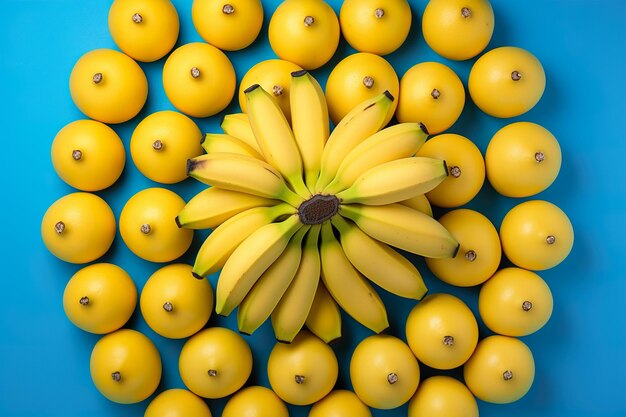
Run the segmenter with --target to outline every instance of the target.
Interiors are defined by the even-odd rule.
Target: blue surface
[[[492,0],[497,23],[490,47],[513,45],[527,48],[541,60],[547,74],[547,88],[541,101],[531,112],[513,120],[528,120],[544,125],[560,140],[564,163],[556,183],[538,197],[557,203],[570,217],[576,232],[575,246],[568,259],[557,268],[541,273],[553,291],[555,307],[551,321],[539,332],[523,339],[534,352],[537,370],[535,384],[525,398],[511,405],[479,404],[482,417],[517,415],[540,417],[591,416],[626,416],[626,311],[623,299],[626,289],[626,263],[622,244],[626,217],[625,172],[620,161],[626,154],[623,123],[626,112],[626,52],[624,48],[626,4],[623,0]],[[58,129],[83,116],[72,103],[67,86],[73,63],[85,52],[100,47],[116,48],[107,30],[108,0],[0,0],[0,38],[3,42],[0,63],[2,154],[0,167],[4,181],[0,208],[3,224],[1,259],[4,271],[2,279],[0,417],[62,417],[141,416],[148,401],[134,405],[117,405],[103,398],[94,387],[89,376],[89,355],[98,337],[78,330],[66,319],[62,307],[62,294],[69,277],[81,267],[61,262],[48,253],[40,240],[40,221],[49,204],[73,190],[54,174],[49,155],[50,145]],[[434,59],[451,65],[465,82],[473,61],[458,63],[439,58],[428,48],[420,34],[419,18],[415,18],[410,38],[401,50],[388,57],[400,76],[413,64]],[[483,152],[492,134],[510,121],[487,117],[468,101],[461,119],[449,130],[472,138]],[[165,364],[161,389],[183,386],[176,365],[183,341],[167,340],[153,333],[137,312],[127,325],[145,332],[157,344]],[[136,119],[115,127],[127,146],[134,126],[150,112],[173,108],[164,95],[161,82],[162,61],[142,65],[149,79],[150,93],[146,107]],[[117,217],[125,201],[138,190],[156,185],[142,176],[129,159],[123,175],[115,186],[98,194],[109,202]],[[267,42],[267,22],[278,1],[263,1],[267,20],[259,40],[244,51],[228,53],[236,68],[238,81],[252,64],[274,56]],[[101,260],[115,262],[130,272],[140,289],[150,274],[160,266],[136,258],[125,246],[118,234],[112,250]],[[346,317],[343,338],[333,346],[340,359],[339,387],[349,387],[348,364],[352,348],[369,332]],[[268,323],[249,340],[253,348],[255,363],[250,383],[268,385],[265,364],[275,338]],[[504,215],[518,200],[499,197],[486,185],[470,206],[487,214],[498,227]],[[392,332],[404,338],[403,322],[414,302],[383,294],[391,314]],[[475,310],[477,302],[477,289],[452,289],[431,276],[421,261],[417,260],[432,292],[448,291],[461,297]],[[182,21],[179,44],[201,40],[190,21],[190,0],[175,0]],[[188,199],[203,187],[189,179],[170,188]],[[333,61],[315,74],[323,84],[331,67],[350,51],[343,40]],[[203,130],[218,132],[219,116],[197,121]],[[192,249],[183,259],[189,263],[206,233],[197,233]],[[406,416],[406,407],[386,412],[374,410],[374,416]],[[411,0],[414,16],[421,16],[427,0]],[[209,325],[235,326],[234,318],[212,318]],[[225,400],[208,402],[215,416],[219,416]],[[308,408],[290,406],[291,416],[307,416]],[[238,111],[235,99],[227,111]],[[341,1],[331,1],[337,12]],[[422,366],[424,376],[433,373]]]

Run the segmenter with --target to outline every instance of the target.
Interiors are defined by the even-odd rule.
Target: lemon
[[[134,311],[137,300],[137,291],[134,283],[128,273],[118,266],[107,263],[100,263],[87,266],[74,274],[67,284],[63,296],[63,305],[66,315],[72,323],[83,330],[93,333],[102,334],[109,333],[122,327],[129,319]]]
[[[289,417],[289,413],[287,408],[281,399],[271,390],[262,386],[250,386],[239,391],[229,399],[224,408],[222,417]]]
[[[341,31],[347,42],[357,51],[368,52],[379,55],[387,55],[398,49],[404,42],[408,36],[412,20],[412,13],[409,3],[405,0],[387,0],[383,2],[376,0],[345,0],[342,4],[340,11],[340,21]]]
[[[408,407],[408,417],[479,417],[479,412],[477,402],[472,394],[464,384],[449,376],[437,375],[429,378],[421,382],[414,396],[411,400]]]
[[[312,70],[320,67],[329,61],[334,54],[339,43],[340,33],[340,25],[334,10],[324,0],[286,0],[277,7],[270,20],[268,32],[270,46],[279,58],[292,62],[307,70]]]
[[[231,62],[225,54],[217,48],[208,44],[197,42],[186,44],[174,50],[164,64],[162,77],[164,89],[168,98],[177,109],[189,116],[203,118],[216,114],[225,109],[231,101],[235,93],[236,83],[235,72]]]
[[[181,389],[170,389],[160,393],[150,402],[145,412],[144,417],[184,417],[188,416],[199,417],[212,417],[210,410],[205,401],[187,390]]]
[[[136,116],[143,107],[146,101],[148,92],[148,85],[146,77],[140,66],[130,57],[120,52],[109,49],[97,49],[84,54],[77,62],[73,68],[70,77],[70,91],[72,98],[78,109],[90,118],[106,123],[116,124],[127,121]]]
[[[125,151],[123,143],[114,130],[102,123],[91,120],[77,120],[63,127],[56,135],[51,148],[51,156],[53,167],[61,179],[71,186],[83,191],[98,191],[107,188],[116,182],[122,173],[125,163]]]
[[[116,224],[114,215],[108,204],[101,198],[93,194],[81,192],[65,195],[53,203],[48,209],[44,215],[41,226],[41,234],[45,245],[50,252],[61,260],[72,263],[80,264],[93,261],[104,255],[110,247],[114,239],[116,231]]]
[[[94,346],[90,360],[90,370],[92,379],[97,389],[108,399],[115,402],[125,404],[137,403],[144,400],[154,393],[160,382],[162,371],[162,364],[158,350],[150,339],[141,333],[130,329],[122,329],[102,337]]]
[[[187,178],[186,169],[186,161],[202,154],[201,142],[203,134],[193,120],[183,114],[173,111],[159,111],[151,114],[141,121],[134,130],[130,142],[130,151],[134,163],[141,173],[150,179],[159,183],[170,184],[180,182]]]
[[[123,52],[138,61],[149,62],[155,61],[161,58],[171,51],[177,41],[179,33],[179,18],[175,7],[170,0],[114,0],[111,6],[108,17],[108,27],[114,41]]]
[[[194,230],[178,228],[175,219],[177,215],[185,205],[184,200],[174,192],[163,188],[148,188],[137,193],[129,199],[123,208],[120,217],[120,231],[122,238],[129,249],[139,257],[152,262],[168,262],[178,258],[184,254],[191,244]]]
[[[355,393],[347,390],[334,390],[321,400],[314,404],[309,412],[308,417],[372,417],[371,411],[358,397]]]
[[[222,50],[233,51],[242,49],[250,45],[257,37],[261,29],[263,21],[263,8],[260,0],[194,0],[192,6],[192,18],[194,26],[200,35],[205,41]]]
[[[382,57],[369,53],[356,53],[345,58],[334,67],[327,80],[325,92],[331,119],[335,125],[339,123],[343,117],[361,102],[379,95],[385,91],[389,91],[393,97],[398,97],[399,91],[399,80],[393,67]],[[386,123],[391,119],[397,106],[398,101],[394,100]]]

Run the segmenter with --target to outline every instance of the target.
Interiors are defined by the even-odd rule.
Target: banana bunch
[[[190,200],[175,220],[180,227],[213,229],[200,249],[193,267],[194,276],[200,279],[219,271],[216,292],[216,313],[226,316],[236,309],[239,331],[250,334],[270,318],[277,340],[290,343],[304,325],[328,343],[341,335],[341,309],[377,334],[389,326],[386,309],[373,284],[396,295],[419,300],[428,292],[419,271],[394,248],[433,258],[454,257],[459,245],[448,231],[433,218],[425,193],[435,188],[449,174],[445,161],[414,156],[429,135],[422,123],[403,123],[384,128],[394,98],[387,92],[357,105],[331,132],[325,96],[318,82],[306,71],[293,72],[290,94],[291,125],[272,97],[257,84],[245,90],[248,114],[227,115],[222,122],[223,134],[206,134],[201,142],[207,154],[188,160],[187,174],[210,186]]]

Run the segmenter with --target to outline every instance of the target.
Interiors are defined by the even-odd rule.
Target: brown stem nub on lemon
[[[191,76],[196,79],[200,77],[201,73],[199,68],[197,67],[192,67],[190,71]]]
[[[546,237],[546,242],[550,245],[554,244],[556,241],[556,237],[554,235],[550,235]]]
[[[284,91],[284,87],[280,85],[277,84],[272,87],[272,91],[273,95],[277,97],[282,95]]]
[[[103,78],[103,74],[101,73],[95,73],[92,78],[93,82],[96,84],[98,84],[102,82]]]
[[[383,9],[381,8],[377,8],[374,13],[375,17],[379,19],[383,17],[385,13]]]
[[[65,229],[65,225],[64,222],[60,221],[56,223],[54,227],[56,233],[60,235],[61,234],[63,233]]]
[[[134,13],[132,17],[132,21],[137,24],[142,23],[143,21],[143,17],[138,13]]]
[[[172,312],[173,310],[173,305],[170,301],[166,301],[163,305],[163,309],[167,312]]]
[[[508,370],[506,370],[503,374],[503,379],[506,381],[508,381],[512,379],[513,378],[513,374],[512,371]]]
[[[511,73],[511,77],[513,81],[518,81],[522,78],[522,74],[518,71],[514,71]]]
[[[387,382],[388,380],[389,384],[395,384],[399,379],[396,373],[392,372],[390,373],[389,373],[387,377]]]
[[[472,262],[476,260],[477,256],[476,252],[473,250],[469,250],[465,253],[465,257],[468,261]]]
[[[467,7],[463,7],[461,10],[461,15],[465,18],[469,18],[471,15],[472,14],[470,9]]]
[[[214,377],[218,375],[218,374],[217,370],[213,369],[209,369],[208,371],[208,375],[211,377]]]
[[[298,215],[302,223],[308,225],[320,224],[334,216],[338,212],[340,201],[335,195],[326,195],[316,194],[309,199],[303,202],[298,208]]]
[[[222,12],[227,15],[233,14],[235,12],[235,8],[230,4],[225,4],[222,9]]]
[[[295,375],[295,382],[298,384],[303,384],[305,381],[305,376],[301,375]]]
[[[152,146],[154,150],[159,151],[163,149],[164,145],[162,141],[158,139],[153,142]]]
[[[431,95],[433,99],[438,100],[441,95],[440,91],[436,88],[432,90]]]
[[[365,76],[363,79],[363,83],[365,87],[369,89],[373,87],[374,83],[374,78],[370,76]]]
[[[116,382],[120,382],[121,380],[121,373],[118,371],[116,371],[111,374],[112,379]]]
[[[454,337],[449,335],[445,335],[443,339],[443,344],[446,346],[453,346],[454,344]]]
[[[79,303],[83,306],[87,306],[89,303],[90,302],[89,297],[85,296],[84,296],[80,298]]]
[[[540,151],[539,151],[535,153],[535,159],[537,162],[541,162],[544,161],[545,157],[544,153]]]
[[[451,168],[450,166],[449,172],[452,177],[456,178],[460,177],[461,173],[461,171],[460,167],[456,166],[452,166]]]
[[[311,16],[306,16],[304,20],[304,25],[308,27],[312,25],[315,21],[315,19]]]
[[[82,151],[80,150],[73,150],[72,153],[72,158],[77,161],[81,159],[82,157]]]
[[[151,233],[151,226],[148,224],[143,224],[144,225],[141,225],[140,230],[143,234],[147,234],[146,235]]]
[[[522,309],[525,311],[530,311],[532,309],[533,305],[530,301],[527,300],[522,303]]]

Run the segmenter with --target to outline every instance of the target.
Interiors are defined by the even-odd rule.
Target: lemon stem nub
[[[454,337],[452,336],[446,335],[448,336],[444,336],[443,340],[443,344],[446,346],[453,346],[454,342]]]
[[[54,225],[55,232],[60,235],[61,234],[64,232],[65,228],[65,225],[61,220]]]
[[[222,9],[222,12],[225,14],[229,15],[234,13],[235,12],[235,8],[230,4],[225,4]]]
[[[295,382],[298,384],[303,384],[305,380],[305,376],[301,375],[295,375]]]
[[[88,305],[90,301],[88,297],[86,296],[84,296],[80,298],[79,302],[82,306],[86,306]]]
[[[151,226],[148,224],[143,224],[144,225],[141,225],[140,230],[143,234],[147,234],[146,235],[151,233]]]
[[[164,303],[163,308],[168,313],[173,311],[173,304],[169,301],[168,301]]]
[[[132,17],[133,22],[137,24],[142,23],[143,19],[143,17],[138,13],[134,13]]]
[[[463,7],[461,10],[461,15],[465,18],[469,18],[471,15],[471,10],[467,7]]]
[[[522,303],[522,309],[525,311],[529,311],[531,310],[533,306],[531,302],[527,300]]]
[[[209,369],[208,371],[208,375],[211,377],[214,377],[218,375],[218,374],[217,370],[213,369]]]
[[[472,262],[476,260],[477,256],[476,252],[472,250],[468,250],[465,254],[465,258],[470,262]]]
[[[508,381],[512,379],[513,378],[513,374],[512,371],[508,370],[506,370],[503,374],[503,379],[506,381]]]
[[[455,179],[456,178],[460,177],[461,173],[461,171],[460,167],[456,166],[452,166],[449,171],[451,176],[452,175]]]
[[[200,74],[201,74],[199,68],[195,67],[192,67],[190,71],[192,77],[195,78],[199,78]]]
[[[120,382],[121,380],[121,373],[118,371],[116,371],[111,374],[112,379],[116,382]]]
[[[514,71],[511,73],[511,77],[513,81],[518,81],[522,78],[522,74],[518,71]]]
[[[77,161],[81,159],[82,157],[82,151],[78,150],[73,150],[72,153],[72,158]]]
[[[159,151],[163,149],[164,145],[162,141],[158,139],[153,142],[152,146],[154,150]]]
[[[377,8],[374,13],[376,18],[382,18],[384,15],[385,14],[383,9],[381,8]]]
[[[393,373],[389,373],[387,377],[387,382],[388,380],[389,384],[395,384],[398,380],[399,379],[397,375],[398,374],[391,372]]]
[[[363,79],[363,83],[365,87],[369,89],[373,87],[374,83],[374,81],[373,77],[369,76],[365,76]]]
[[[433,98],[434,99],[438,99],[441,95],[440,91],[436,88],[432,90],[431,95]]]
[[[555,243],[556,239],[554,235],[549,235],[548,237],[547,235],[546,242],[550,245],[551,245]]]
[[[540,151],[535,153],[535,159],[537,162],[541,162],[544,161],[545,157],[544,153]]]
[[[95,84],[98,84],[102,82],[103,78],[103,74],[101,73],[95,73],[92,79]]]
[[[284,88],[280,85],[277,84],[272,87],[272,91],[273,95],[277,97],[282,95],[284,91]]]
[[[315,19],[311,16],[306,16],[304,20],[304,25],[308,27],[310,26],[314,23]]]

